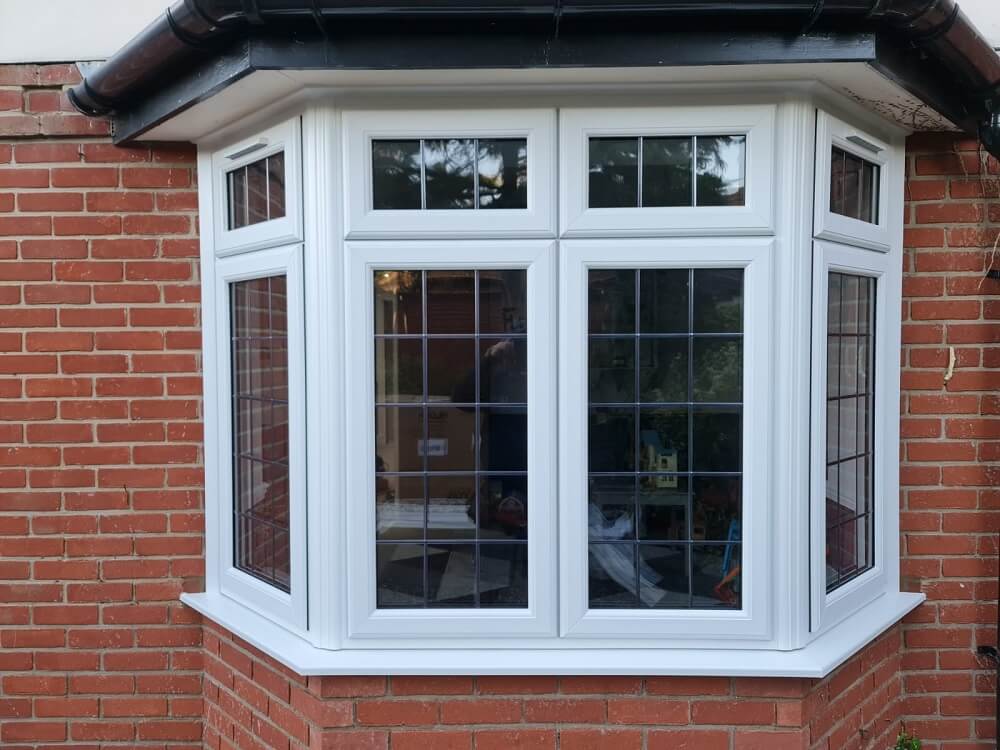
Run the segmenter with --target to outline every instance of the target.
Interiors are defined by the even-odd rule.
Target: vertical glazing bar
[[[638,140],[637,159],[637,207],[643,207],[643,172],[644,136],[639,136]],[[636,293],[638,298],[638,286]]]
[[[475,543],[473,549],[473,594],[474,606],[480,607],[479,573],[480,563],[479,524],[479,486],[480,482],[482,438],[481,434],[482,424],[480,403],[482,399],[481,388],[480,323],[480,301],[479,297],[480,283],[480,270],[473,270],[474,333],[474,351],[475,355],[474,376],[475,417],[473,426],[474,446],[474,496],[476,504],[475,511]],[[478,189],[476,201],[478,209]],[[475,142],[478,148],[478,138]]]
[[[697,178],[698,176],[697,163],[698,137],[693,135],[691,152],[692,152],[691,164],[692,206],[694,207],[698,206]]]
[[[687,369],[687,388],[686,392],[688,420],[688,431],[687,438],[688,450],[686,476],[688,484],[687,505],[687,538],[685,547],[688,594],[688,607],[693,609],[693,543],[694,539],[693,518],[694,442],[693,415],[694,405],[693,383],[694,377],[694,320],[695,270],[691,268],[688,272],[688,307],[687,342],[688,346]]]
[[[843,457],[843,438],[841,431],[843,421],[841,413],[843,406],[842,396],[843,388],[842,378],[843,374],[844,358],[843,346],[845,323],[844,295],[845,279],[843,275],[838,274],[839,281],[838,296],[838,311],[839,329],[837,339],[837,399],[836,403],[837,423],[836,466],[836,495],[835,502],[838,514],[837,523],[837,564],[836,573],[838,585],[842,578],[843,568],[843,526],[841,476],[841,469]]]
[[[424,523],[422,547],[423,607],[428,607],[430,599],[429,552],[428,539],[430,494],[428,449],[429,441],[429,424],[430,420],[428,382],[428,316],[427,293],[427,272],[422,270],[417,272],[420,276],[421,292],[421,331],[423,356],[422,367],[422,392],[423,402],[421,406],[423,444],[421,454],[421,462],[424,484]],[[423,187],[423,141],[421,140],[421,150],[422,178],[421,183]]]
[[[421,210],[426,210],[427,206],[426,195],[426,176],[425,153],[424,139],[420,138],[418,142],[419,146],[420,160],[420,184],[421,206]]]
[[[473,202],[473,209],[477,211],[480,207],[479,202],[479,138],[473,139],[473,147],[474,151],[473,158],[473,175],[474,179]],[[474,294],[478,295],[478,285],[474,290]],[[478,331],[478,317],[476,330]],[[478,279],[478,271],[475,272]]]
[[[634,441],[633,498],[633,524],[631,544],[635,574],[635,593],[637,606],[641,606],[642,579],[640,569],[639,528],[640,519],[639,488],[642,467],[641,434],[641,393],[640,389],[641,353],[641,284],[642,270],[637,268],[634,273],[634,293],[633,297],[634,309],[633,321],[634,331],[633,343],[634,371]]]
[[[270,166],[271,158],[267,156],[264,160],[265,168],[265,203],[266,209],[265,220],[271,220],[270,182]]]

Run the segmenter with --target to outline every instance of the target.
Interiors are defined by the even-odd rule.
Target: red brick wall
[[[193,149],[173,146],[118,149],[109,145],[107,124],[71,114],[61,88],[79,79],[74,66],[0,66],[0,747],[7,749],[64,743],[80,749],[104,742],[187,748],[201,747],[201,631],[195,615],[176,601],[181,590],[202,588],[202,495],[197,258]]]
[[[901,688],[899,628],[889,631],[825,680],[773,679],[594,677],[371,677],[303,679],[216,625],[205,627],[205,745],[212,750],[280,748],[284,750],[475,750],[853,750],[890,748],[898,732]]]
[[[908,586],[926,591],[932,601],[824,680],[573,678],[301,678],[178,605],[178,593],[202,588],[201,449],[197,259],[193,151],[172,145],[120,149],[110,146],[105,124],[70,113],[61,88],[78,78],[72,66],[0,66],[0,747],[14,750],[58,746],[193,749],[207,747],[346,748],[586,748],[700,750],[886,750],[903,721],[925,739],[928,750],[993,748],[991,671],[973,655],[977,644],[995,642],[996,548],[1000,511],[1000,370],[1000,282],[980,282],[1000,224],[997,178],[980,179],[974,144],[941,136],[914,138],[911,144],[906,268],[903,481],[904,574]],[[944,385],[950,345],[956,346],[957,368]]]
[[[983,278],[988,267],[1000,268],[1000,250],[995,250],[1000,227],[1000,171],[996,162],[983,157],[976,142],[944,135],[921,135],[909,140],[903,321],[904,331],[902,482],[903,574],[910,586],[926,592],[930,602],[908,618],[903,635],[907,724],[928,741],[924,747],[953,750],[994,747],[994,674],[988,662],[975,658],[977,644],[996,644],[997,538],[1000,520],[1000,282]],[[957,360],[952,377],[946,380],[951,347]]]

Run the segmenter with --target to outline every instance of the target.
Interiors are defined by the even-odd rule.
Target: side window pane
[[[874,513],[873,504],[874,482],[874,354],[875,278],[832,272],[828,280],[827,380],[826,553],[827,591],[831,591],[873,567]]]
[[[527,363],[526,271],[520,269],[405,271],[389,269],[374,271],[375,315],[375,378],[377,605],[381,608],[527,608]]]
[[[420,210],[527,209],[527,139],[428,138],[403,140],[372,140],[372,205],[374,210]]]
[[[229,172],[227,176],[228,204],[228,230],[234,230],[285,216],[285,183],[284,154],[279,152]]]
[[[605,269],[589,271],[589,526],[590,547],[589,598],[591,608],[663,608],[688,609],[739,608],[741,604],[743,305],[743,271],[739,269]]]
[[[286,592],[290,589],[288,345],[286,279],[283,275],[233,283],[230,288],[232,319],[231,344],[234,447],[234,566]]]
[[[849,153],[833,145],[831,153],[831,166],[830,209],[833,213],[873,224],[878,223],[880,166]]]

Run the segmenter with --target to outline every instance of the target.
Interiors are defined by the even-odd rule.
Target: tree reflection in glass
[[[493,209],[526,209],[528,201],[528,157],[527,140],[523,138],[429,138],[425,139],[391,140],[376,139],[372,143],[372,205],[375,210],[443,210]]]

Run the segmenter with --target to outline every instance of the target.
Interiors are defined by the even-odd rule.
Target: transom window
[[[406,140],[376,140],[372,141],[373,206],[375,210],[466,209],[527,209],[527,139],[429,138]]]
[[[726,136],[666,137],[602,137],[589,139],[589,208],[675,207],[696,206],[743,206],[745,201],[746,135]]]

